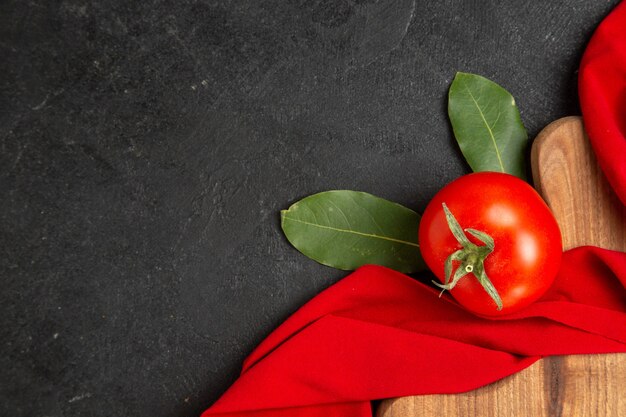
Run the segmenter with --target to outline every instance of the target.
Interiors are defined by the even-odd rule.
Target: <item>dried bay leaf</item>
[[[417,241],[420,216],[410,209],[367,193],[347,190],[334,190],[311,195],[295,203],[287,210],[281,210],[281,226],[289,242],[304,254],[322,264],[344,270],[352,270],[366,264],[377,264],[407,273],[425,269]]]
[[[481,76],[466,73],[458,72],[451,85],[449,92],[448,111],[454,134],[464,156],[474,172],[489,171],[508,173],[526,180],[525,153],[528,142],[528,136],[521,120],[519,111],[511,94],[499,85]]]

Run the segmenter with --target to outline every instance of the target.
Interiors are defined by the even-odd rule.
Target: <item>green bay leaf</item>
[[[367,193],[347,190],[334,190],[311,195],[295,203],[287,210],[281,210],[281,226],[287,238],[293,246],[305,255],[322,264],[344,270],[353,270],[365,264],[373,264],[385,266],[401,272],[409,273],[425,269],[417,241],[420,216],[410,209]]]
[[[459,72],[454,78],[449,91],[448,111],[454,134],[464,156],[474,172],[487,171],[505,172],[526,180],[525,153],[528,142],[528,136],[521,120],[519,111],[511,94],[499,85],[479,75]]]

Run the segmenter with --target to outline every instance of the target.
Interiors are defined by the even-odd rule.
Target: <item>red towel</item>
[[[439,291],[394,271],[378,266],[364,266],[310,301],[265,339],[246,360],[240,378],[203,416],[225,415],[232,416],[364,417],[372,414],[370,400],[418,394],[457,393],[474,389],[521,370],[543,356],[561,354],[626,352],[626,253],[583,247],[566,252],[555,284],[543,298],[521,312],[495,319],[479,318],[463,310],[450,298],[438,298]],[[603,169],[622,201],[626,202],[626,33],[626,3],[621,3],[602,23],[590,43],[581,64],[580,91],[585,124]]]
[[[610,183],[622,202],[626,205],[626,14],[626,2],[621,2],[597,29],[586,50],[580,65],[579,82],[579,93],[585,128],[589,135],[592,146],[599,160],[600,164]]]

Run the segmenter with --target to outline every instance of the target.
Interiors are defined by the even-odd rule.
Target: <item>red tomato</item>
[[[503,308],[498,311],[496,303],[476,277],[480,268],[474,265],[474,270],[458,280],[457,284],[450,290],[453,297],[468,310],[477,314],[490,316],[507,314],[519,310],[541,297],[552,284],[560,266],[562,251],[562,242],[559,228],[550,210],[535,190],[525,182],[511,175],[493,172],[482,172],[463,176],[447,185],[436,194],[423,213],[419,230],[420,249],[426,263],[441,282],[445,282],[444,263],[450,255],[463,248],[451,231],[443,207],[444,202],[462,229],[474,229],[489,235],[494,241],[493,251],[484,257],[484,271],[501,299]],[[466,233],[468,240],[479,247],[487,246],[470,233]],[[452,266],[452,276],[456,269],[463,266],[461,261],[453,261]]]

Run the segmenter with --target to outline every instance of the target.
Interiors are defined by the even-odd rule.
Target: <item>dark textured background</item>
[[[494,1],[171,1],[5,1],[0,2],[0,306],[0,414],[4,416],[195,416],[214,401],[235,378],[243,358],[269,332],[299,306],[345,274],[313,263],[288,245],[280,232],[278,212],[299,198],[318,191],[341,188],[367,191],[421,211],[440,186],[468,171],[452,138],[445,110],[447,89],[457,69],[482,74],[500,83],[515,96],[531,137],[556,117],[577,113],[576,67],[591,32],[616,1],[563,0],[546,2]]]

